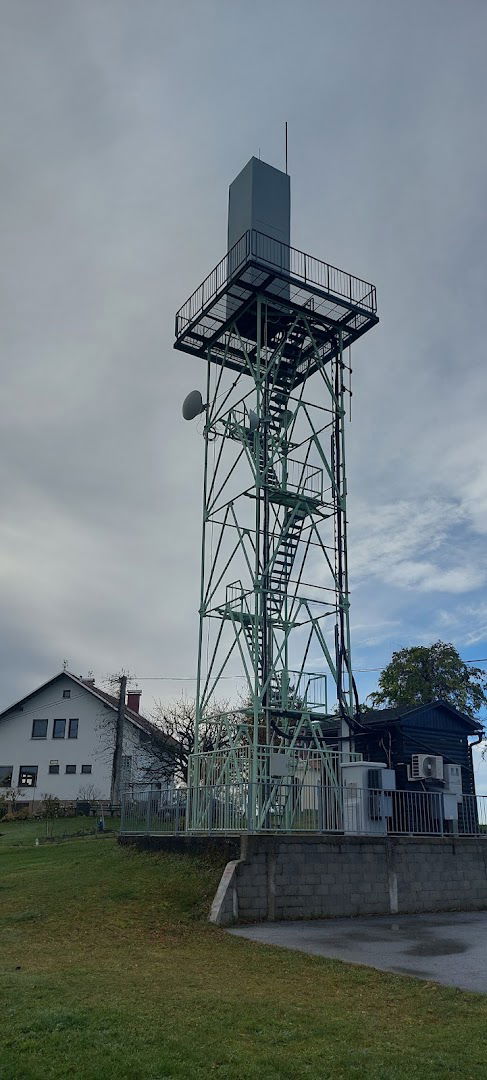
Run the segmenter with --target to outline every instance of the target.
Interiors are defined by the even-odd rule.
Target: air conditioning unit
[[[408,768],[408,780],[422,780],[426,779],[443,780],[443,760],[442,756],[438,756],[426,754],[412,754],[411,764]]]
[[[341,765],[343,806],[343,824],[345,834],[372,835],[387,835],[388,820],[393,814],[393,802],[392,793],[396,786],[394,770],[387,768],[385,764],[379,762],[362,761],[358,762],[345,762]]]

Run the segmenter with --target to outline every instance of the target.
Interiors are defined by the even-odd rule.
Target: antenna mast
[[[356,711],[350,649],[346,519],[345,425],[348,385],[344,350],[377,323],[375,287],[290,246],[290,176],[253,157],[230,187],[228,253],[176,315],[176,347],[206,361],[206,407],[196,391],[185,400],[184,414],[189,419],[205,409],[205,447],[196,732],[190,775],[191,830],[212,830],[216,792],[223,831],[238,829],[285,828],[293,813],[297,777],[307,768],[326,791],[338,790],[342,756],[350,760]],[[238,709],[220,710],[216,705],[222,675],[244,680],[243,704]],[[217,744],[209,752],[199,736],[210,714]]]

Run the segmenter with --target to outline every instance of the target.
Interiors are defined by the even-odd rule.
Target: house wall
[[[113,723],[113,711],[67,677],[61,677],[57,682],[41,690],[0,722],[0,766],[13,766],[12,786],[18,789],[19,771],[22,766],[39,766],[36,788],[19,788],[19,798],[28,801],[37,800],[48,794],[68,800],[77,798],[80,788],[93,785],[102,798],[108,798],[110,790],[112,753],[110,749],[110,727]],[[32,739],[33,719],[48,719],[47,739]],[[54,719],[66,719],[66,738],[57,740],[52,737]],[[78,737],[72,740],[67,737],[69,718],[78,718]],[[49,774],[50,761],[59,761],[59,774]],[[81,765],[92,765],[92,774],[81,774]],[[76,774],[66,774],[66,765],[76,765]],[[70,699],[63,699],[63,690],[70,690]]]
[[[421,711],[413,715],[401,725],[403,732],[403,748],[404,756],[408,761],[413,753],[434,753],[444,758],[446,762],[460,764],[462,768],[462,787],[465,794],[474,794],[475,790],[467,735],[464,725],[448,711],[435,706],[425,706]]]
[[[386,761],[390,749],[392,765],[396,770],[397,788],[419,790],[418,783],[409,782],[407,768],[413,753],[429,753],[443,757],[446,762],[459,764],[462,768],[462,786],[464,794],[475,794],[475,788],[471,754],[464,725],[448,711],[435,706],[426,706],[417,713],[405,718],[400,725],[393,723],[373,732],[364,739],[357,742],[357,747],[369,760]],[[429,791],[438,785],[429,784]]]
[[[86,689],[76,684],[67,676],[61,676],[56,682],[39,691],[0,721],[0,766],[13,766],[12,787],[19,790],[19,801],[32,802],[40,800],[46,795],[56,796],[61,800],[76,800],[84,789],[92,788],[100,799],[108,800],[110,796],[116,712]],[[131,759],[128,780],[144,779],[146,769],[154,766],[154,756],[140,742],[138,729],[127,720],[124,725],[123,756]],[[38,766],[36,787],[18,787],[20,769],[27,766]],[[33,719],[48,719],[47,739],[32,738]],[[65,739],[53,739],[53,723],[55,719],[66,719]],[[78,718],[78,734],[76,739],[68,739],[69,718]],[[49,764],[55,761],[59,763],[59,774],[49,774]],[[76,765],[76,774],[66,774],[66,765]],[[91,765],[91,774],[82,774],[82,765]],[[63,699],[63,690],[71,691],[68,699]]]
[[[151,751],[149,743],[145,742],[138,729],[127,720],[124,725],[123,746],[123,756],[130,759],[129,769],[124,771],[123,779],[127,782],[145,782],[149,779],[156,779],[161,774],[164,783],[168,784],[168,778],[163,769],[165,759],[161,762],[157,754]]]

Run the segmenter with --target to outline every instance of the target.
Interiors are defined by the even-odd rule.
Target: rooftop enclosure
[[[228,225],[228,251],[232,250],[242,235],[249,230],[256,230],[285,245],[290,246],[290,179],[288,175],[253,156],[231,184],[229,190]]]
[[[345,462],[345,425],[351,398],[351,368],[347,348],[378,322],[374,286],[290,245],[290,180],[286,174],[253,157],[230,186],[228,227],[229,251],[177,313],[175,348],[202,357],[206,363],[206,392],[192,392],[182,411],[188,420],[201,413],[204,418],[203,500],[195,752],[190,769],[190,829],[210,828],[213,789],[243,784],[251,803],[246,812],[247,828],[276,814],[272,792],[282,785],[274,773],[276,754],[315,753],[323,764],[322,787],[340,785],[340,762],[355,751],[349,739],[356,709],[350,651]],[[228,697],[232,679],[237,679],[241,704],[222,712],[217,701]],[[204,733],[211,716],[211,747]],[[292,819],[286,811],[281,826]]]

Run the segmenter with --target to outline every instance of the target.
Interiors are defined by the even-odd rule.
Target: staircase
[[[263,666],[263,629],[262,620],[259,620],[257,631],[257,648],[259,679],[260,684],[262,685],[264,675]],[[276,707],[280,706],[280,687],[279,682],[274,675],[270,681],[268,691],[268,705]],[[252,657],[254,645],[253,628],[253,621],[249,621],[244,622],[244,632],[249,648],[249,652]]]
[[[287,413],[295,378],[295,365],[299,360],[302,344],[307,332],[300,323],[285,338],[291,344],[296,355],[292,363],[281,360],[276,379],[269,393],[267,408],[269,443],[267,454],[263,445],[263,440],[259,440],[258,457],[255,448],[254,434],[247,428],[243,434],[241,427],[239,436],[245,443],[267,489],[270,502],[283,508],[280,526],[274,539],[274,549],[271,553],[271,567],[268,580],[268,599],[267,604],[268,622],[281,619],[305,520],[310,513],[309,500],[298,491],[288,490],[287,485],[283,486],[272,461],[272,455],[280,454],[280,448],[287,439],[288,418]],[[254,619],[249,613],[240,617],[251,658],[254,654]],[[260,620],[257,629],[257,658],[260,683],[264,677],[264,661],[263,620]],[[268,690],[268,705],[280,707],[282,689],[278,678],[274,676],[270,682]]]
[[[278,545],[270,576],[269,586],[270,590],[269,607],[271,612],[280,614],[287,591],[294,564],[299,542],[301,538],[304,521],[307,515],[307,511],[297,507],[291,510],[287,510],[285,514],[281,536],[278,541]]]
[[[275,540],[274,558],[269,576],[268,613],[270,618],[280,617],[288,588],[305,519],[309,509],[300,506],[300,494],[284,491],[275,469],[268,456],[266,461],[264,448],[261,443],[259,455],[259,470],[269,491],[270,501],[284,505],[285,509],[279,536]],[[291,369],[280,367],[279,374],[279,383],[275,383],[270,391],[268,404],[269,434],[274,442],[282,441],[288,426],[285,422],[294,377]],[[273,677],[269,685],[268,704],[280,706],[281,689],[278,679]],[[259,679],[263,680],[263,625],[260,621],[257,632]],[[244,631],[251,657],[254,649],[253,620],[244,623]],[[254,438],[249,432],[247,445],[254,457]]]
[[[273,388],[270,394],[268,407],[269,417],[269,429],[272,435],[278,438],[282,435],[283,419],[287,410],[289,399],[292,389],[294,379],[292,371],[287,368],[279,372],[280,379],[279,383],[274,384]]]

